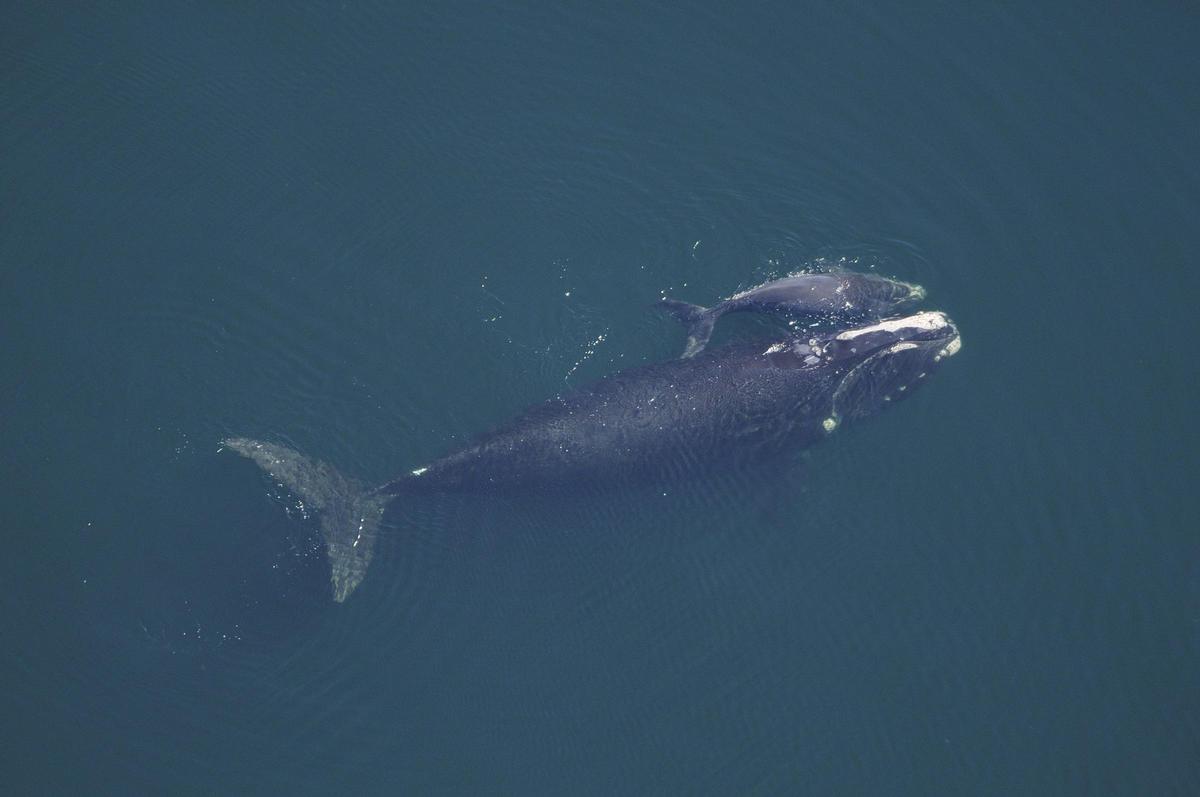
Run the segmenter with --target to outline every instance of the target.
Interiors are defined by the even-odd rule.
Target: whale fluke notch
[[[307,457],[290,448],[277,444],[244,438],[231,438],[223,441],[224,446],[252,460],[277,482],[291,492],[316,514],[330,565],[332,594],[336,602],[344,602],[364,578],[373,554],[379,526],[385,507],[393,497],[367,491],[357,482],[345,477],[330,465]]]

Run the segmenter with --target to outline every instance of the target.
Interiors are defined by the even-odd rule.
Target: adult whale
[[[343,602],[362,581],[371,560],[383,510],[394,499],[438,492],[526,492],[550,487],[656,481],[696,477],[707,470],[750,461],[758,462],[810,445],[828,436],[843,421],[866,416],[908,395],[962,345],[956,327],[943,312],[926,312],[869,325],[830,331],[805,340],[749,341],[716,348],[697,357],[656,363],[622,371],[528,409],[510,423],[480,436],[470,445],[371,490],[328,466],[281,445],[244,438],[227,439],[225,446],[253,460],[317,515],[330,563],[333,599]]]
[[[667,311],[687,327],[688,337],[682,358],[693,357],[705,348],[720,317],[729,313],[750,311],[796,318],[806,317],[839,322],[856,322],[898,314],[901,309],[925,298],[925,290],[921,286],[877,275],[838,270],[829,272],[794,275],[769,282],[736,294],[709,308],[665,297],[657,305]]]

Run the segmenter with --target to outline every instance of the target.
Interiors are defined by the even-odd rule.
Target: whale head
[[[926,381],[944,361],[961,350],[961,339],[957,327],[943,312],[928,311],[834,332],[818,342],[824,367],[836,369],[837,385],[833,395],[832,414],[824,425],[828,432],[843,419],[861,418],[879,411],[889,404],[904,399]]]
[[[843,291],[850,303],[862,309],[865,314],[877,317],[896,313],[924,299],[927,293],[922,286],[873,274],[848,273],[842,276]]]

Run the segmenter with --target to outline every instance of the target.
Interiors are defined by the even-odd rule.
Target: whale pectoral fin
[[[688,328],[688,338],[681,358],[691,358],[704,349],[712,335],[715,322],[720,313],[711,309],[685,302],[664,297],[656,306],[665,310]]]
[[[363,579],[373,555],[376,537],[384,509],[392,497],[374,492],[366,492],[355,482],[346,478],[330,465],[307,457],[285,446],[243,438],[233,438],[223,441],[224,446],[252,460],[270,476],[304,502],[316,515],[331,568],[331,583],[333,599],[339,603],[345,601]]]

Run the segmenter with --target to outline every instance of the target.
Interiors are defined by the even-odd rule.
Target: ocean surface
[[[16,1],[0,11],[0,417],[4,554],[0,561],[0,791],[11,794],[579,794],[1194,795],[1200,792],[1200,501],[1196,413],[1200,331],[1200,13],[1189,3],[1030,3],[1008,8],[947,3],[610,4],[178,3],[59,4]],[[704,304],[789,272],[844,266],[920,283],[961,328],[964,348],[914,397],[780,466],[685,485],[553,501],[446,498],[410,502],[388,515],[372,570],[350,601],[334,605],[315,525],[250,462],[219,449],[230,434],[284,442],[372,485],[427,462],[532,403],[626,367],[678,356],[683,329],[651,306],[663,294]],[[722,320],[716,343],[757,332],[761,319]]]

